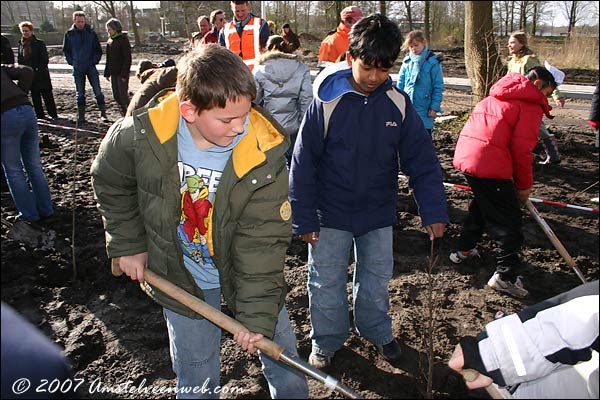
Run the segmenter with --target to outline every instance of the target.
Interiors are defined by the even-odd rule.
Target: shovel
[[[527,208],[538,224],[541,228],[568,265],[572,268],[583,283],[586,283],[586,280],[583,274],[574,261],[566,249],[543,218],[539,212],[531,202],[528,198],[525,204]]]
[[[144,271],[144,277],[146,282],[160,290],[210,321],[234,335],[241,332],[248,332],[248,329],[244,327],[241,323],[210,306],[201,300],[163,278],[146,268]],[[293,356],[282,347],[269,339],[264,338],[253,345],[265,354],[274,359],[282,362],[321,382],[327,387],[351,399],[361,399],[363,397],[333,377],[313,367],[308,363]],[[113,276],[119,276],[123,273],[120,268],[118,258],[113,258],[111,262],[111,268]]]

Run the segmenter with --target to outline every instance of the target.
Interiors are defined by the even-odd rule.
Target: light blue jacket
[[[422,51],[424,61],[421,64],[412,60],[410,56],[404,58],[398,77],[397,88],[407,93],[424,124],[427,129],[432,129],[434,120],[428,116],[429,109],[442,113],[441,104],[443,97],[443,92],[444,86],[442,68],[437,56],[426,47]]]

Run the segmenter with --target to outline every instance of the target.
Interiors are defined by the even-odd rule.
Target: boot
[[[80,124],[84,123],[86,122],[85,117],[85,105],[77,105],[78,116],[77,117],[77,123]]]
[[[98,104],[99,107],[101,115],[101,122],[105,123],[109,123],[110,122],[106,114],[106,105],[104,104]]]
[[[549,137],[543,139],[542,142],[545,152],[547,156],[545,160],[539,163],[542,164],[557,164],[561,161],[556,139],[554,135],[550,135]]]

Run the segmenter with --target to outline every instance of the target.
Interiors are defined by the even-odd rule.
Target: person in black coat
[[[2,35],[1,38],[1,63],[4,64],[14,64],[14,55],[10,42],[7,37],[6,37]]]
[[[111,81],[112,93],[115,100],[118,105],[121,116],[124,116],[129,103],[128,91],[130,70],[132,61],[131,46],[126,34],[122,34],[122,26],[119,20],[115,18],[112,18],[106,22],[106,27],[109,37],[107,42],[106,57],[106,64],[104,74],[105,78]]]
[[[32,23],[28,21],[24,21],[19,24],[22,36],[18,44],[18,56],[17,60],[19,64],[29,66],[34,70],[34,77],[31,89],[31,97],[35,112],[38,119],[46,119],[42,103],[42,97],[43,97],[48,114],[52,120],[58,119],[57,109],[54,98],[48,65],[49,60],[46,45],[42,40],[37,39],[33,33],[35,28]]]

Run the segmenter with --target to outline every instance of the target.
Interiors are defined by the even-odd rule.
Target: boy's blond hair
[[[180,100],[189,100],[197,109],[198,113],[204,110],[208,110],[216,107],[224,108],[228,100],[236,100],[241,97],[246,97],[252,102],[256,97],[256,89],[254,77],[240,57],[218,44],[209,44],[189,53],[178,61],[177,90]]]

